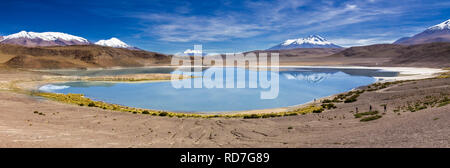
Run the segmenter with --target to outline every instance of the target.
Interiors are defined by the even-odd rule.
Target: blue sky
[[[357,1],[301,0],[262,1],[240,0],[197,1],[143,0],[128,1],[100,0],[80,0],[72,2],[57,0],[38,1],[8,0],[1,0],[0,21],[0,35],[6,35],[18,32],[22,30],[38,32],[51,31],[63,32],[83,37],[91,41],[95,41],[112,37],[116,37],[129,44],[143,49],[165,53],[173,53],[182,52],[196,44],[202,44],[204,52],[211,53],[239,52],[260,49],[266,49],[287,39],[307,36],[313,34],[318,34],[339,45],[347,47],[380,43],[390,43],[401,37],[408,36],[418,33],[431,26],[450,19],[450,1],[434,0],[361,0]]]

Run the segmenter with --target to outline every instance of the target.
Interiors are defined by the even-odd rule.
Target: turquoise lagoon
[[[224,87],[227,82],[231,82],[235,84],[239,82],[245,82],[245,88],[174,88],[171,82],[124,83],[96,82],[71,82],[45,85],[40,88],[41,91],[59,93],[76,93],[83,94],[87,97],[96,100],[133,107],[160,110],[179,112],[186,112],[205,113],[249,110],[266,109],[292,106],[306,103],[316,99],[348,91],[355,88],[373,83],[377,80],[373,77],[388,77],[397,76],[398,72],[390,72],[371,69],[344,69],[322,68],[283,68],[283,71],[275,72],[269,72],[268,78],[271,79],[270,75],[278,75],[279,81],[279,89],[278,96],[273,99],[261,99],[260,95],[262,91],[269,91],[271,88],[249,88],[249,74],[256,75],[261,72],[239,68],[230,68],[233,72],[235,81],[226,81],[224,76]],[[176,70],[172,68],[141,68],[132,70],[128,69],[122,70],[96,70],[95,72],[83,71],[70,71],[70,75],[89,75],[94,76],[101,74],[160,73],[180,73],[191,74],[197,76],[201,76],[209,71],[216,70],[222,71],[225,77],[227,68],[212,68],[190,73],[185,70]],[[247,78],[239,80],[235,75],[240,72],[245,72]],[[60,74],[68,75],[68,73],[59,71]],[[214,75],[211,79],[215,80]]]

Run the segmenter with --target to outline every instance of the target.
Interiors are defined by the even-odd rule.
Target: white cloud
[[[241,23],[233,17],[211,17],[189,16],[176,15],[166,14],[168,15],[160,14],[153,14],[149,15],[143,15],[137,16],[147,21],[159,23],[155,26],[144,27],[144,31],[147,33],[153,33],[159,36],[160,40],[172,42],[179,42],[202,41],[208,42],[209,41],[222,41],[234,38],[246,38],[261,34],[265,28],[255,24]]]
[[[143,26],[141,36],[152,36],[162,41],[171,42],[214,42],[231,40],[235,40],[241,38],[251,38],[257,36],[266,35],[264,39],[272,42],[284,40],[288,38],[294,38],[299,35],[332,32],[352,25],[356,25],[364,22],[377,21],[386,17],[392,17],[399,16],[410,10],[411,6],[393,5],[380,5],[379,0],[354,1],[350,1],[343,3],[332,1],[309,1],[287,0],[281,0],[272,2],[250,1],[244,1],[244,11],[233,12],[229,11],[225,12],[219,11],[207,16],[190,15],[185,13],[190,12],[190,8],[181,9],[179,13],[142,13],[132,16],[141,20]],[[384,37],[373,37],[369,35],[360,35],[339,39],[343,46],[356,45],[364,45],[379,42],[393,41]],[[370,33],[376,33],[384,30],[374,30]],[[403,34],[395,34],[396,38]]]
[[[202,54],[203,53],[202,50],[196,50],[188,49],[186,50],[182,53],[189,54]]]
[[[141,14],[133,16],[143,20],[144,23],[149,22],[151,26],[147,26],[143,29],[145,34],[156,35],[161,41],[176,42],[185,42],[198,41],[203,42],[222,41],[239,38],[247,38],[276,31],[287,31],[285,30],[296,28],[295,32],[315,31],[320,29],[333,28],[344,25],[353,24],[373,19],[369,16],[379,12],[370,11],[361,12],[358,5],[354,4],[347,4],[333,7],[333,3],[328,3],[329,6],[324,6],[313,12],[303,12],[300,8],[306,5],[312,5],[303,1],[287,0],[273,2],[246,1],[246,5],[248,10],[241,13],[226,13],[226,15],[200,16],[188,16],[176,14]]]
[[[347,4],[346,7],[346,9],[353,10],[357,8],[357,5],[353,5]]]

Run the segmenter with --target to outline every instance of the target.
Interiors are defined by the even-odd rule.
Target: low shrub
[[[169,114],[166,112],[161,112],[160,111],[159,116],[167,116]]]
[[[320,113],[324,111],[324,109],[322,108],[320,109],[316,109],[311,112],[313,113]]]
[[[264,114],[263,113],[262,118],[270,118],[279,116],[275,113],[266,113],[268,114]]]
[[[356,94],[350,97],[345,99],[344,102],[345,103],[351,103],[357,101],[357,99],[359,96],[359,94]]]
[[[294,112],[288,112],[283,115],[285,116],[294,116],[299,114],[295,112]]]
[[[410,112],[415,112],[416,110],[413,106],[409,106],[407,107]]]
[[[336,108],[338,108],[332,103],[328,103],[326,104],[322,104],[321,106],[326,109],[332,109],[333,107],[333,109]]]
[[[372,111],[370,112],[357,113],[353,115],[355,116],[353,117],[357,118],[361,118],[363,116],[369,115],[373,115],[378,114],[378,111]]]
[[[450,102],[446,101],[448,102],[442,102],[437,106],[440,107],[450,104]]]
[[[94,107],[95,105],[95,103],[93,102],[91,102],[87,105],[90,107]]]
[[[332,103],[332,100],[326,99],[325,99],[321,102],[324,103]]]
[[[447,97],[446,96],[443,100],[442,99],[438,105],[438,107],[440,107],[450,104],[450,99]]]
[[[375,120],[383,117],[380,115],[373,115],[375,116],[370,116],[363,118],[359,121],[364,122]]]
[[[263,116],[256,114],[251,114],[249,115],[245,115],[243,118],[245,119],[249,119],[260,118]]]
[[[426,109],[428,107],[424,105],[422,106],[420,106],[416,107],[416,111]]]

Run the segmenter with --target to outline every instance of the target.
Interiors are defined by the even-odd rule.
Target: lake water
[[[240,68],[231,68],[237,72],[245,72],[247,77],[243,80],[239,80],[231,81],[235,84],[239,82],[246,82],[246,88],[174,88],[170,82],[134,83],[81,82],[73,82],[45,85],[39,89],[43,91],[61,93],[79,93],[93,99],[111,103],[134,107],[150,109],[180,112],[202,112],[206,113],[210,112],[250,110],[274,108],[291,106],[306,103],[322,97],[348,91],[354,88],[370,84],[376,81],[375,77],[384,77],[397,76],[398,72],[387,72],[369,69],[341,69],[319,68],[283,68],[283,71],[270,73],[279,75],[279,95],[274,99],[260,99],[260,93],[269,89],[248,87],[249,75],[259,72]],[[174,69],[159,69],[160,72],[169,73],[180,73],[183,71],[174,71]],[[203,71],[191,73],[196,76],[200,76],[206,72],[218,69],[204,69]],[[156,72],[153,70],[140,69],[139,72],[145,73]],[[130,70],[121,71],[119,70],[114,73],[125,74]],[[97,72],[93,74],[102,74],[110,72]],[[84,72],[83,74],[88,74],[93,72]],[[227,81],[224,81],[224,87]]]

